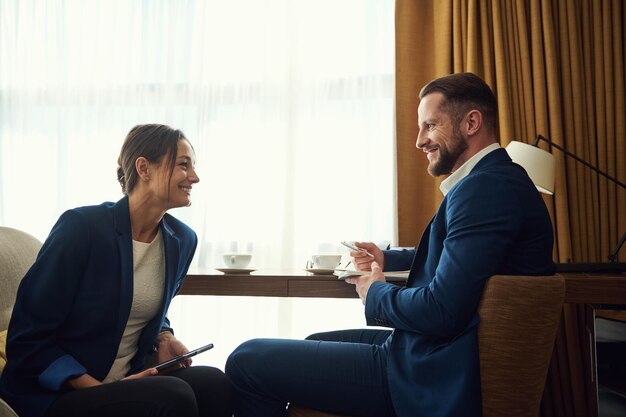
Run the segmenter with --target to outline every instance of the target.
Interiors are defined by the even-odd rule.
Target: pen
[[[374,256],[366,250],[361,248],[356,247],[354,244],[346,242],[347,241],[342,241],[341,244],[351,249],[356,251],[363,252],[368,256],[374,258]]]

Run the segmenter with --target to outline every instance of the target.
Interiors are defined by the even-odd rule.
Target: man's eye
[[[428,130],[432,130],[432,129],[434,126],[434,124],[430,123],[426,123],[425,125],[427,129]]]

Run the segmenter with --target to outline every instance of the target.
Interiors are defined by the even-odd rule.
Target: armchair
[[[22,231],[6,227],[0,227],[0,333],[6,337],[5,332],[8,326],[15,299],[18,286],[21,280],[34,261],[41,247],[41,242],[34,237]],[[0,417],[18,417],[11,407],[0,398]],[[0,337],[0,373],[4,364],[4,337]]]

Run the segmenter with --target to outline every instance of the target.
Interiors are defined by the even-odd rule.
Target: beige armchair
[[[493,276],[487,282],[479,308],[481,320],[478,328],[479,340],[483,412],[484,417],[514,416],[519,417],[538,417],[541,400],[563,304],[565,288],[563,278],[558,275],[545,277],[527,276]],[[295,405],[290,405],[288,417],[342,417],[309,409]]]
[[[17,290],[19,283],[27,271],[33,263],[41,247],[41,242],[34,237],[24,232],[15,229],[4,227],[0,227],[0,373],[3,367],[5,355],[4,352],[4,339],[15,300]],[[18,417],[16,413],[0,397],[0,417]]]

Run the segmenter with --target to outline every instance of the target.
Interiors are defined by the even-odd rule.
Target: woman
[[[187,348],[175,337],[166,316],[172,298],[180,289],[197,245],[197,236],[188,226],[166,213],[168,209],[190,205],[191,188],[200,180],[195,171],[195,152],[181,131],[162,125],[137,125],[127,135],[118,160],[118,178],[125,196],[117,202],[68,210],[59,219],[44,243],[36,261],[21,282],[9,327],[7,347],[8,362],[0,380],[0,395],[23,417],[100,416],[231,416],[230,385],[222,371],[211,367],[188,367],[190,360],[163,377],[152,367],[146,368],[146,360],[154,352],[159,362],[187,352]]]

